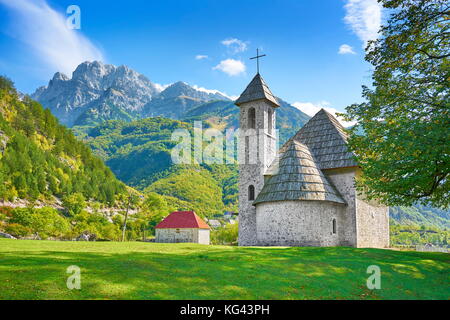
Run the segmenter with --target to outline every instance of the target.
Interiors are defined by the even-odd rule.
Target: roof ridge
[[[312,118],[290,139],[283,145],[279,152],[284,154],[292,141],[296,141],[305,144],[311,151],[320,169],[325,169],[351,167],[358,166],[354,159],[354,155],[347,147],[345,152],[342,151],[342,146],[347,146],[348,137],[342,124],[329,112],[322,108],[316,115]],[[319,152],[325,149],[329,150],[326,152]]]

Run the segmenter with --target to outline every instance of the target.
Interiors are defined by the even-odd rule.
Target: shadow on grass
[[[133,247],[116,253],[104,249],[107,245],[96,247],[73,245],[75,249],[86,248],[90,252],[73,250],[64,251],[40,250],[17,250],[5,251],[0,248],[0,281],[2,285],[0,299],[289,299],[449,299],[448,279],[449,255],[369,249],[337,248],[250,248],[210,247],[191,245],[166,245],[140,244],[138,252],[132,252]],[[368,275],[366,271],[369,265],[379,265],[382,272],[382,289],[373,291],[367,289],[366,282]],[[81,268],[81,290],[69,291],[66,286],[67,277],[66,268],[74,264]],[[110,244],[117,247],[121,244]]]

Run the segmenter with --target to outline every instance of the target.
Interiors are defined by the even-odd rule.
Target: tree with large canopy
[[[366,102],[347,107],[346,120],[358,121],[358,125],[351,130],[349,146],[356,155],[363,172],[357,183],[358,189],[366,194],[369,199],[378,199],[389,205],[409,205],[420,203],[444,208],[449,207],[450,137],[450,101],[449,96],[450,84],[450,2],[446,0],[379,0],[389,15],[387,22],[381,29],[379,39],[369,42],[366,51],[366,60],[374,66],[373,83],[371,87],[363,87],[363,96]]]

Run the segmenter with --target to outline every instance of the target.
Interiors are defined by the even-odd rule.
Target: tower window
[[[333,234],[336,234],[337,230],[336,218],[335,220],[334,218],[332,224],[333,230]]]
[[[250,201],[254,201],[255,199],[255,187],[252,185],[250,185],[248,191],[249,202]]]
[[[251,129],[256,129],[256,112],[254,108],[250,108],[248,111],[248,128]]]

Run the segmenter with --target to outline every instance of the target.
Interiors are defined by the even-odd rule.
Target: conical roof
[[[272,104],[274,108],[280,107],[279,103],[276,97],[274,96],[266,83],[259,73],[253,78],[253,79],[238,99],[235,103],[238,106],[242,105],[242,104],[254,101],[261,100],[266,100]]]
[[[297,133],[291,140],[295,140],[308,146],[317,162],[318,167],[323,170],[328,169],[351,167],[358,166],[354,159],[354,154],[349,151],[347,144],[347,135],[344,128],[333,115],[322,109],[301,129]],[[282,154],[284,149],[288,146],[289,141],[280,151]]]
[[[309,148],[305,145],[292,139],[285,147],[283,154],[280,157],[278,172],[273,171],[273,175],[268,176],[263,188],[254,202],[254,205],[265,202],[292,200],[305,200],[328,201],[345,204],[343,198],[331,183],[327,179],[318,167],[314,158]]]

